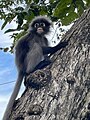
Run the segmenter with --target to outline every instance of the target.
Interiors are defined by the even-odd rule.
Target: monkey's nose
[[[38,27],[40,28],[37,28],[37,32],[40,33],[44,32],[44,31],[42,27]]]

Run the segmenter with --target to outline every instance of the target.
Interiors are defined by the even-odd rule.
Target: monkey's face
[[[50,28],[51,23],[46,19],[44,18],[46,17],[38,17],[34,20],[33,21],[31,24],[31,30],[35,33],[43,35],[48,33]]]
[[[45,30],[44,30],[46,25],[45,24],[44,22],[40,23],[38,22],[34,24],[34,29],[36,29],[36,32],[39,34],[43,34]]]

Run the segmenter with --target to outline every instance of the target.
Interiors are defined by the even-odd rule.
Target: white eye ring
[[[39,23],[35,23],[34,27],[36,28],[39,27]]]
[[[42,27],[45,27],[45,23],[40,23],[41,28]]]

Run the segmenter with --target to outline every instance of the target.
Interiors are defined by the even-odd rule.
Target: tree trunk
[[[41,70],[38,70],[28,76],[27,77],[25,81],[26,90],[25,91],[21,97],[21,98],[16,101],[13,107],[12,113],[10,117],[10,120],[90,120],[90,9],[88,9],[74,24],[71,29],[67,32],[62,40],[63,41],[68,41],[68,45],[65,48],[61,49],[51,56],[52,63],[45,68]]]

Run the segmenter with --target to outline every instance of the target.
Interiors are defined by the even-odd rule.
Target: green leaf
[[[48,2],[53,3],[54,3],[55,0],[51,0]]]
[[[15,42],[18,40],[27,33],[27,31],[23,31],[21,32],[15,36]]]
[[[63,0],[61,0],[57,5],[54,11],[53,15],[59,17],[59,18],[65,16],[66,14],[67,12],[68,14],[69,9],[72,2],[72,0],[67,0],[69,1],[65,0],[63,3]],[[67,7],[68,5],[69,7]]]
[[[16,31],[18,29],[9,29],[4,32],[6,33]]]
[[[82,1],[84,0],[76,0],[76,2],[75,2],[78,12],[79,16],[80,15],[84,12],[85,6],[84,2]]]
[[[29,24],[31,21],[34,17],[34,12],[33,14],[31,7],[29,10],[28,8],[27,15],[25,17],[25,21],[26,19]]]
[[[27,5],[28,4],[32,2],[32,0],[27,0],[25,1]]]
[[[16,7],[15,10],[18,11],[23,11],[25,9],[23,7],[19,6],[20,7]]]
[[[42,6],[40,10],[40,15],[47,15],[48,14],[47,11],[47,7],[46,6]]]
[[[1,30],[5,27],[8,22],[7,20],[5,22],[4,20],[3,26],[2,24]]]
[[[77,18],[79,17],[77,12],[76,14],[75,12],[75,7],[73,3],[72,4],[72,0],[67,0],[69,1],[65,0],[65,2],[64,2],[61,0],[55,9],[53,15],[59,19],[61,19],[62,24],[64,25],[68,25],[69,24]],[[84,11],[83,10],[84,5],[82,1],[80,0],[78,3],[78,7],[76,2],[76,6],[79,8],[77,8],[80,14]]]
[[[86,1],[86,4],[89,8],[90,4],[90,0],[84,0]]]
[[[5,27],[7,23],[9,23],[14,19],[15,15],[10,13],[9,12],[1,28],[1,30]]]
[[[34,2],[34,3],[38,4],[39,2],[39,0],[33,0]]]
[[[65,17],[61,18],[62,25],[68,25],[69,24],[77,18],[78,18],[78,16],[75,12],[71,12],[67,15],[69,16],[63,16]],[[72,16],[72,17],[71,18],[71,16]]]

